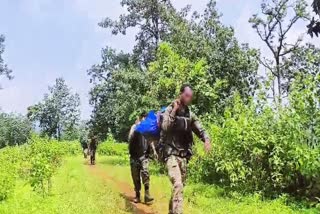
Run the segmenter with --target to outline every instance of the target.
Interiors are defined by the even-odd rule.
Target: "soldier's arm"
[[[155,147],[154,141],[151,141],[150,143],[150,147],[148,148],[151,148],[153,155],[156,159],[158,159],[158,155]]]
[[[133,139],[135,130],[135,127],[137,126],[133,125],[130,130],[128,137],[128,142],[131,143]]]
[[[191,126],[193,132],[204,142],[208,142],[210,140],[208,135],[207,134],[205,130],[202,126],[198,118],[195,114],[191,113],[191,124],[192,128]]]
[[[167,131],[171,129],[174,124],[176,113],[177,112],[173,111],[173,107],[172,106],[168,106],[164,114],[163,115],[163,119],[162,124],[161,126],[162,130]]]

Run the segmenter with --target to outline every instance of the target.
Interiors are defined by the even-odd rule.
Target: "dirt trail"
[[[137,214],[159,214],[159,212],[156,212],[153,208],[153,207],[142,203],[136,204],[133,201],[134,197],[134,193],[131,186],[127,183],[119,181],[115,178],[107,175],[107,173],[102,168],[97,165],[94,166],[88,165],[88,169],[92,174],[101,178],[105,180],[105,182],[111,183],[116,187],[119,189],[121,195],[126,201],[126,207],[134,213]]]

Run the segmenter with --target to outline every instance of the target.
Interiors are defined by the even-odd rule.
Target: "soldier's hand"
[[[175,100],[173,104],[174,104],[173,107],[173,111],[176,111],[180,108],[181,102],[180,100]]]
[[[154,153],[154,158],[157,160],[159,160],[159,157],[157,153]]]
[[[205,151],[208,153],[211,151],[212,147],[210,142],[211,141],[207,139],[204,144]]]

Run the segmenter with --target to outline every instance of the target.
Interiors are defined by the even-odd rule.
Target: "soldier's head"
[[[181,101],[184,105],[188,105],[191,104],[193,97],[193,92],[192,88],[189,84],[186,84],[182,85],[182,86],[180,90],[180,97]]]
[[[95,132],[90,132],[89,134],[89,138],[92,140],[96,140],[97,138],[97,136]]]
[[[137,124],[144,120],[146,118],[147,114],[144,112],[142,112],[142,114],[141,112],[137,118],[136,122],[135,123]]]
[[[145,119],[147,115],[146,112],[142,112],[141,114],[140,112],[139,119],[141,121]]]

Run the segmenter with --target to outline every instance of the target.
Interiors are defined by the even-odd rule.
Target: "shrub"
[[[9,197],[14,190],[15,184],[18,178],[22,179],[28,182],[36,191],[40,192],[44,195],[48,194],[50,191],[52,177],[62,162],[64,156],[68,155],[81,154],[81,147],[79,143],[75,142],[59,142],[54,140],[50,140],[46,138],[41,138],[35,135],[29,140],[28,144],[17,147],[7,147],[1,150],[0,151],[0,159],[1,163],[0,168],[0,201]]]
[[[197,155],[190,161],[190,179],[197,182],[212,183],[220,184],[230,188],[245,192],[261,192],[267,195],[278,195],[284,192],[296,195],[312,197],[317,195],[320,190],[317,186],[317,182],[320,174],[320,151],[318,147],[310,147],[306,141],[310,138],[309,127],[302,124],[301,115],[294,106],[290,106],[277,109],[277,112],[266,104],[260,106],[253,102],[245,105],[237,95],[234,100],[234,107],[227,109],[221,125],[211,125],[209,128],[214,146],[213,151],[207,156],[200,152],[202,150],[196,149]],[[303,99],[300,96],[293,99]],[[308,108],[307,103],[303,108]]]
[[[112,135],[107,136],[107,140],[99,144],[98,147],[97,151],[99,155],[114,156],[119,156],[123,157],[128,156],[128,144],[124,143],[117,143],[115,139],[114,139]]]
[[[0,171],[0,201],[5,199],[10,196],[15,186],[17,175],[17,165],[14,157],[16,157],[17,153],[18,152],[14,149],[4,149],[0,151],[0,164],[1,162]]]

